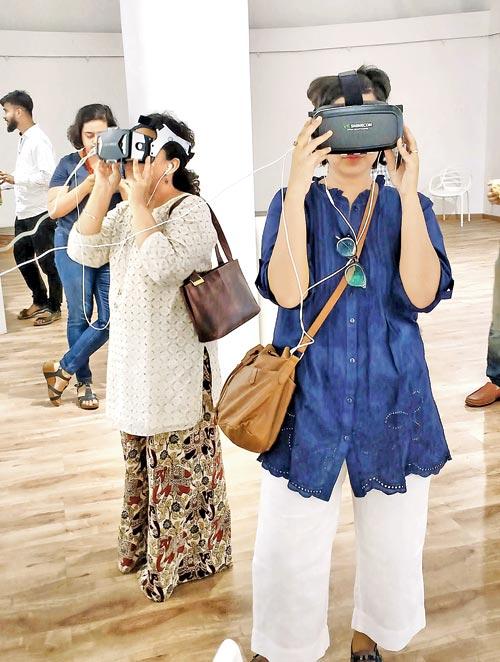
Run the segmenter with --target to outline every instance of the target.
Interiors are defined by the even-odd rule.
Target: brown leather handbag
[[[296,387],[295,378],[296,367],[308,346],[297,348],[297,354],[292,354],[288,346],[280,355],[271,343],[265,347],[260,344],[250,350],[229,376],[224,385],[217,407],[218,424],[226,436],[236,445],[253,452],[260,453],[268,451],[274,444],[282,425]],[[347,280],[343,277],[306,334],[311,338],[315,336],[343,293],[347,286]],[[358,238],[358,259],[361,254],[374,210],[378,194],[378,186],[375,186],[373,202],[369,210],[367,205],[360,227],[367,225],[363,235]]]
[[[200,342],[208,342],[222,338],[260,313],[260,307],[255,299],[241,270],[238,260],[233,259],[229,245],[214,211],[209,206],[213,225],[217,233],[218,241],[226,259],[225,262],[218,245],[214,246],[218,265],[207,272],[193,272],[184,283],[181,289],[189,313]],[[173,203],[169,213],[185,199],[183,198]]]

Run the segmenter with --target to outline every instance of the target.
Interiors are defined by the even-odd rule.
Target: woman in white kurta
[[[215,346],[208,348],[199,342],[179,289],[191,272],[209,270],[216,236],[208,206],[199,196],[198,177],[186,168],[192,152],[173,140],[164,145],[153,162],[126,164],[129,198],[107,214],[109,200],[121,180],[117,165],[98,164],[95,185],[83,214],[69,236],[68,252],[72,259],[93,268],[109,262],[111,270],[110,305],[111,314],[107,382],[107,414],[121,432],[126,469],[125,493],[119,538],[119,568],[123,573],[139,568],[140,585],[148,597],[159,602],[169,597],[176,584],[209,575],[231,565],[230,522],[219,438],[215,421],[213,401],[219,391],[219,371]],[[164,124],[192,147],[195,138],[187,126],[166,115],[152,115],[143,133],[154,138]],[[63,374],[56,388],[65,386]]]

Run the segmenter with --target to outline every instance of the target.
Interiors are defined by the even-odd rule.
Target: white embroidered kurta
[[[119,430],[136,435],[151,435],[162,432],[186,429],[195,426],[202,416],[203,344],[199,342],[185,304],[180,288],[183,282],[194,270],[205,271],[211,268],[211,255],[217,239],[207,204],[198,196],[188,195],[173,211],[169,220],[161,227],[161,231],[150,234],[139,247],[133,238],[121,246],[104,247],[99,245],[121,242],[133,233],[129,204],[125,201],[108,213],[103,222],[101,232],[95,235],[81,235],[74,224],[69,237],[68,254],[74,260],[90,267],[99,267],[110,261],[111,276],[110,295],[110,330],[107,373],[107,415]],[[207,345],[211,359],[214,402],[218,397],[221,382],[215,342]],[[152,212],[156,223],[165,221],[174,198]]]

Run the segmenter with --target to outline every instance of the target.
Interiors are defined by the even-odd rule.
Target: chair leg
[[[471,219],[470,216],[470,206],[469,191],[466,192],[467,202],[467,206],[468,220],[469,224]]]
[[[464,205],[463,194],[460,194],[460,210],[461,226],[463,229],[463,209]]]
[[[442,216],[443,220],[446,220],[445,207],[445,200],[443,196],[442,201]]]

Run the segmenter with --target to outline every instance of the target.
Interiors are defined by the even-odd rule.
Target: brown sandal
[[[37,316],[33,326],[38,327],[49,325],[58,320],[61,319],[61,311],[53,311],[47,310]]]
[[[99,405],[99,400],[96,395],[93,391],[91,383],[76,383],[77,393],[79,389],[85,387],[84,395],[77,395],[77,399],[78,405],[81,409],[86,410],[93,410],[98,409]],[[94,400],[97,402],[94,404]]]
[[[39,308],[38,308],[33,312],[30,315],[28,312],[29,308],[22,309],[17,316],[17,319],[22,320],[28,320],[36,317],[42,313],[48,312],[48,310],[47,306],[43,306]]]
[[[63,370],[60,366],[56,371],[54,365],[58,362],[52,361],[44,363],[42,367],[43,374],[47,382],[49,399],[54,406],[60,406],[62,394],[69,384],[71,377],[66,377],[63,372]],[[55,388],[56,378],[59,378],[67,382],[66,386],[61,391]]]

